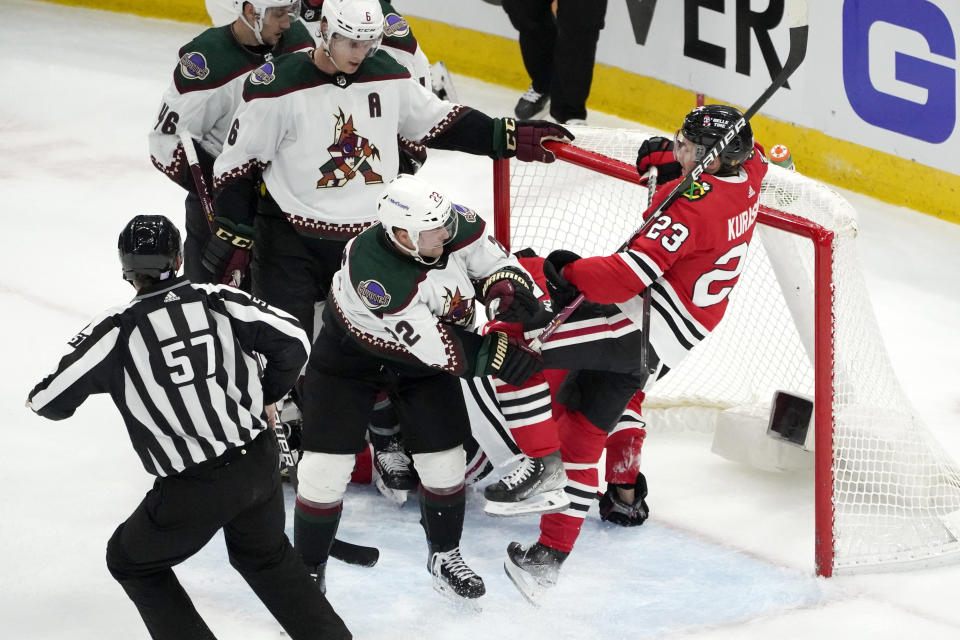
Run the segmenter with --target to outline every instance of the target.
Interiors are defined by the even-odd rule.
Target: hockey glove
[[[417,173],[427,159],[427,152],[425,146],[402,137],[398,135],[399,166],[398,173],[413,175]]]
[[[639,148],[636,164],[638,172],[641,176],[652,166],[656,166],[658,170],[658,179],[661,184],[677,179],[682,175],[682,169],[680,163],[676,161],[673,152],[674,142],[665,137],[655,136],[644,141]]]
[[[543,370],[543,364],[542,357],[531,349],[524,343],[501,331],[494,331],[484,337],[484,341],[479,352],[475,371],[477,376],[493,375],[513,386],[519,386],[526,382],[531,376]]]
[[[202,265],[211,275],[216,282],[239,285],[240,278],[246,271],[250,261],[253,244],[253,229],[249,226],[235,223],[223,217],[218,217],[216,230],[205,246],[201,259]]]
[[[531,321],[542,309],[542,305],[533,292],[531,284],[528,279],[516,269],[506,268],[498,271],[487,278],[482,287],[481,292],[484,303],[488,308],[488,313],[492,311],[493,318],[503,322],[515,322],[522,323]]]
[[[642,525],[649,515],[649,509],[645,501],[648,492],[645,478],[643,474],[638,472],[637,479],[634,485],[622,485],[608,484],[607,489],[599,503],[600,519],[622,526],[629,527]],[[616,486],[623,486],[634,489],[634,500],[631,505],[619,499]]]
[[[570,142],[574,139],[574,135],[561,125],[552,122],[541,120],[516,120],[512,118],[503,118],[494,121],[494,149],[500,153],[500,157],[516,157],[519,161],[552,163],[555,159],[554,154],[543,147],[543,142],[550,141]]]
[[[570,304],[581,292],[567,280],[562,274],[563,267],[581,258],[580,256],[572,252],[564,250],[555,250],[548,255],[543,264],[543,272],[546,279],[546,285],[555,309],[558,310]]]

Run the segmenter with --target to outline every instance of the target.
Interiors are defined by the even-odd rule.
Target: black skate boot
[[[405,504],[409,491],[416,489],[419,484],[419,478],[411,459],[404,450],[402,444],[397,440],[391,440],[382,450],[374,447],[373,464],[374,482],[381,494],[399,506]]]
[[[566,478],[559,450],[540,458],[522,457],[517,467],[499,481],[485,488],[484,495],[486,499],[485,512],[490,515],[503,516],[556,513],[564,510],[569,507],[570,501],[565,492]]]
[[[439,592],[452,597],[468,599],[476,599],[485,594],[485,586],[483,581],[465,562],[462,558],[459,547],[445,552],[430,552],[427,567],[433,578],[433,586]]]
[[[525,120],[530,119],[542,112],[547,106],[549,99],[549,95],[537,92],[532,84],[522,95],[515,107],[515,114],[518,119]]]
[[[648,493],[646,479],[639,471],[634,485],[624,485],[608,484],[606,491],[600,499],[599,506],[600,519],[625,527],[629,527],[642,525],[649,515],[649,509],[645,499]],[[628,503],[620,499],[617,487],[622,487],[634,490],[634,499],[632,503]]]
[[[557,581],[560,567],[569,554],[544,545],[538,542],[528,547],[512,541],[508,546],[507,551],[508,558],[504,563],[504,569],[507,575],[521,593],[531,604],[538,605],[538,599],[546,589],[554,586]]]
[[[309,569],[310,577],[317,583],[324,594],[326,593],[325,574],[326,563],[316,565]]]

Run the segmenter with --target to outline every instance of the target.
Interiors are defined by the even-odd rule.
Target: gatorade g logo
[[[955,127],[957,94],[956,45],[951,24],[941,9],[928,0],[845,0],[843,7],[843,75],[846,93],[853,109],[864,121],[879,127],[932,143],[942,143],[950,137]]]

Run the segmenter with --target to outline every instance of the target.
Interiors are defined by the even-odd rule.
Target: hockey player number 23
[[[689,231],[687,227],[680,223],[672,223],[670,216],[662,215],[657,220],[651,227],[646,236],[648,239],[656,240],[661,234],[665,230],[669,227],[673,232],[668,235],[664,235],[660,238],[662,247],[670,253],[676,252],[689,235]]]
[[[170,380],[175,384],[180,385],[192,382],[196,376],[189,354],[183,353],[188,349],[186,341],[178,341],[173,343],[165,345],[161,349],[165,362],[171,370]],[[214,376],[215,370],[216,357],[213,334],[201,334],[193,337],[189,340],[189,344],[194,347],[203,346],[205,350],[206,360],[206,377]]]
[[[714,264],[719,268],[708,271],[701,275],[696,282],[693,289],[692,301],[699,307],[704,308],[718,303],[724,300],[732,290],[734,283],[725,286],[714,292],[711,292],[711,286],[718,282],[727,282],[735,280],[740,274],[745,266],[744,259],[748,249],[748,244],[744,242],[733,247],[718,259]]]

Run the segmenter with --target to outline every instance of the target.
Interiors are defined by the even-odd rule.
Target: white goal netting
[[[650,389],[644,409],[677,409],[682,417],[694,410],[768,406],[776,389],[815,398],[817,344],[833,345],[832,386],[816,403],[829,402],[833,443],[829,498],[818,498],[817,510],[834,542],[831,548],[818,551],[818,571],[826,575],[902,565],[937,563],[960,556],[960,470],[922,424],[901,389],[885,351],[861,273],[856,249],[857,221],[855,210],[833,190],[800,174],[771,165],[761,193],[762,214],[744,269],[721,324],[679,367]],[[610,254],[639,227],[647,199],[646,188],[609,175],[609,169],[588,169],[559,161],[552,164],[510,163],[509,240],[512,251],[531,246],[543,256],[556,247],[572,249],[584,256]],[[768,225],[781,211],[814,223],[806,226],[816,234],[818,227],[832,232],[832,278],[822,297],[821,342],[815,337],[815,279],[817,263],[811,238]],[[649,134],[640,131],[576,128],[576,146],[633,165],[639,145]],[[831,452],[817,451],[818,460]]]

